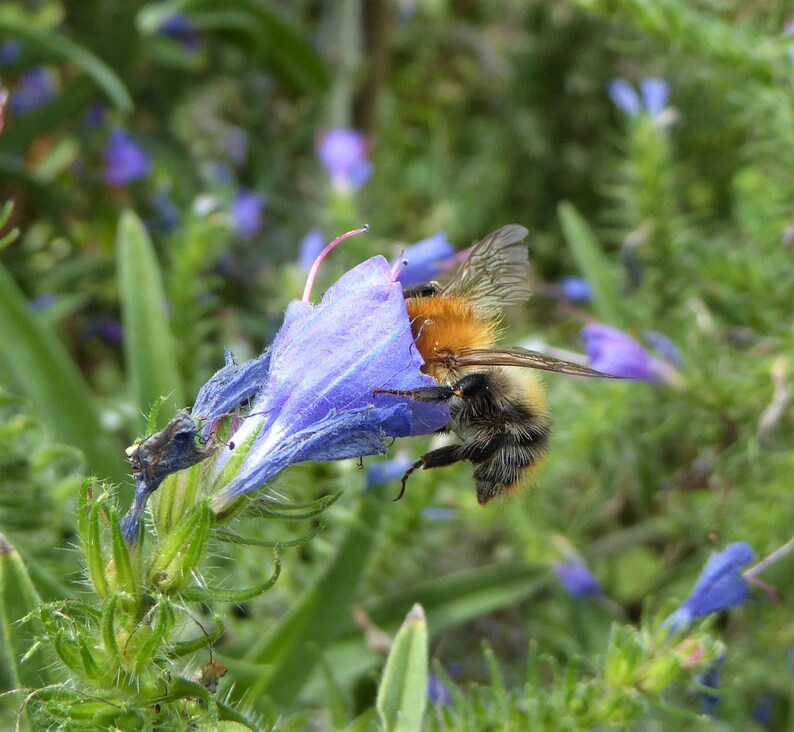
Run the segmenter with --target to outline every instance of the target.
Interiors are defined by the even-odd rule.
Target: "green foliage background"
[[[347,242],[323,266],[321,288],[359,260],[444,231],[460,249],[507,222],[528,226],[535,296],[525,308],[510,313],[504,342],[580,350],[579,329],[593,318],[634,334],[661,332],[681,350],[680,378],[671,386],[546,378],[555,421],[553,451],[533,488],[515,500],[479,508],[467,466],[415,474],[403,501],[392,503],[394,484],[364,493],[364,474],[354,463],[294,465],[273,486],[286,501],[278,517],[245,519],[234,529],[263,541],[287,543],[320,526],[313,500],[345,491],[323,514],[324,529],[308,542],[282,551],[283,575],[267,593],[242,603],[190,604],[191,617],[210,626],[221,613],[226,630],[214,649],[229,670],[216,695],[266,729],[394,729],[395,699],[410,698],[420,668],[424,619],[406,622],[375,704],[383,658],[371,636],[378,627],[392,637],[415,602],[425,609],[432,674],[444,676],[455,703],[428,706],[425,729],[695,729],[794,729],[791,564],[784,559],[762,575],[780,598],[756,590],[750,602],[692,632],[693,641],[712,662],[722,646],[720,701],[707,717],[685,650],[665,648],[656,631],[660,620],[686,597],[711,549],[747,540],[761,558],[791,536],[794,414],[789,403],[794,292],[794,41],[783,32],[793,10],[786,3],[655,0],[337,2],[6,0],[0,6],[0,40],[22,39],[21,56],[0,66],[0,80],[13,92],[23,70],[44,64],[57,76],[58,94],[24,118],[7,109],[0,139],[0,199],[14,202],[0,259],[0,430],[0,529],[22,558],[4,569],[3,689],[36,688],[61,680],[45,641],[23,662],[19,619],[42,603],[90,598],[76,541],[76,506],[82,474],[117,482],[124,508],[133,494],[123,449],[145,430],[145,415],[159,396],[161,427],[223,362],[224,346],[243,359],[259,353],[278,328],[285,306],[303,290],[297,243],[315,226],[328,238],[366,222],[371,234]],[[371,139],[374,178],[352,198],[334,194],[315,155],[315,136],[336,125],[361,128]],[[272,574],[271,550],[213,540],[199,572],[225,589],[257,586]],[[113,127],[131,130],[153,160],[149,177],[124,188],[108,188],[102,174],[103,148]],[[662,118],[627,116],[611,103],[605,85],[613,78],[665,78],[672,94]],[[567,546],[580,553],[603,584],[607,602],[568,598],[550,568]],[[226,211],[240,186],[260,192],[267,202],[263,229],[252,241],[237,237]],[[187,723],[209,706],[186,686],[169,723],[141,699],[129,702],[128,728]],[[596,290],[591,304],[578,311],[556,297],[555,282],[570,273],[585,277]],[[199,31],[198,49],[188,49],[157,30],[174,11],[188,14]],[[45,711],[70,728],[97,728],[89,710],[79,722],[70,704],[56,698]],[[170,232],[159,223],[157,196],[169,194],[181,217]],[[123,344],[91,335],[107,318],[124,323]],[[172,668],[186,678],[209,661],[205,648]],[[13,723],[24,696],[2,697],[4,725]],[[395,444],[392,453],[420,455],[426,440]],[[26,303],[42,296],[57,296],[50,308],[34,313]],[[369,635],[351,619],[353,605],[367,611]],[[230,151],[231,134],[248,140],[242,161]],[[96,103],[106,110],[99,127],[85,121]],[[89,680],[67,683],[88,695]]]

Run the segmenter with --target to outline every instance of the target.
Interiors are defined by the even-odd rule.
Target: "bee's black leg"
[[[405,492],[408,478],[412,473],[421,468],[424,469],[448,466],[467,458],[461,454],[461,445],[451,445],[432,450],[424,455],[411,466],[402,477],[402,486],[399,494],[393,501],[401,500]]]
[[[483,389],[487,389],[487,376],[481,373],[475,373],[464,376],[453,386],[421,387],[411,390],[374,389],[373,394],[386,394],[409,397],[414,401],[425,402],[447,402],[453,397],[467,398],[476,397]]]

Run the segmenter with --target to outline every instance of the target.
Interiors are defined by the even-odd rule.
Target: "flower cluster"
[[[659,119],[663,112],[667,107],[670,92],[668,84],[661,78],[645,78],[640,83],[640,95],[626,79],[617,79],[610,81],[607,85],[607,91],[614,104],[622,111],[631,117],[638,117],[644,112],[648,114],[655,119]]]

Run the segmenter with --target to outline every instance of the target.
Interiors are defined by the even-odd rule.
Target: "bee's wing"
[[[442,289],[443,294],[464,297],[472,302],[477,311],[485,317],[497,316],[503,307],[518,304],[527,300],[531,294],[527,280],[528,255],[527,246],[524,240],[529,232],[525,227],[513,224],[498,229],[473,246],[470,254],[452,278]]]
[[[489,348],[487,349],[462,349],[453,355],[447,357],[456,367],[477,366],[509,366],[538,369],[562,373],[575,376],[599,378],[621,379],[630,377],[618,376],[597,371],[576,363],[562,360],[534,351],[518,348]]]

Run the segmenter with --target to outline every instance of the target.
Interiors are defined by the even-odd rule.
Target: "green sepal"
[[[168,658],[179,658],[188,655],[204,648],[213,646],[223,635],[225,631],[225,627],[220,616],[214,616],[215,629],[208,633],[202,632],[202,634],[195,639],[173,643],[166,649],[165,654]]]
[[[40,610],[39,614],[48,639],[59,658],[69,669],[78,675],[82,675],[84,667],[79,646],[73,639],[66,637],[58,622],[51,606],[45,605]]]
[[[7,672],[11,676],[8,680],[12,686],[39,688],[53,682],[52,667],[53,658],[48,646],[37,641],[42,632],[42,627],[37,610],[41,601],[19,553],[0,534],[0,620],[2,636],[0,643],[0,657]]]
[[[169,601],[161,601],[157,608],[157,622],[150,635],[136,653],[133,665],[134,671],[139,673],[145,670],[162,650],[166,639],[174,626],[174,613]]]
[[[86,641],[85,637],[81,636],[77,642],[83,667],[83,673],[87,680],[95,686],[100,687],[104,686],[103,682],[106,677],[106,671],[103,670],[88,645]]]
[[[107,603],[103,614],[101,626],[102,638],[106,654],[113,662],[115,668],[120,668],[123,664],[123,658],[117,641],[116,632],[116,614],[118,605],[119,595],[113,594]]]
[[[157,554],[149,569],[150,583],[170,587],[180,583],[184,578],[188,577],[200,558],[210,534],[214,519],[214,515],[208,505],[203,502],[196,506],[192,513],[183,518],[160,546]],[[178,567],[171,567],[177,561]]]
[[[231,590],[210,588],[206,587],[189,589],[180,593],[181,598],[188,601],[237,603],[246,601],[255,598],[273,586],[280,576],[281,568],[280,560],[277,552],[274,552],[274,571],[270,578],[261,584],[244,590]]]
[[[103,556],[100,521],[101,499],[90,503],[88,499],[88,493],[91,483],[87,480],[83,485],[80,501],[80,533],[83,551],[86,559],[88,573],[97,595],[101,598],[105,598],[109,591],[106,573],[107,562]],[[82,518],[85,514],[86,518],[84,528]]]
[[[276,501],[259,502],[248,509],[244,514],[249,517],[264,518],[272,518],[282,520],[299,520],[310,519],[323,513],[342,496],[343,490],[334,494],[320,498],[310,502],[292,505]],[[298,513],[297,511],[302,509],[309,509]]]
[[[115,573],[115,585],[114,590],[135,597],[139,596],[139,586],[130,552],[130,548],[123,536],[117,511],[110,506],[108,514],[111,530],[111,542],[113,562]]]
[[[215,716],[218,721],[227,720],[237,722],[256,732],[260,727],[228,705],[215,699],[209,691],[199,683],[180,677],[172,677],[167,694],[153,700],[156,703],[165,704],[184,699],[200,699],[204,704],[210,717]]]
[[[388,732],[415,732],[421,729],[422,723],[427,702],[428,684],[428,638],[427,625],[422,607],[416,603],[408,614],[395,639],[385,667],[377,695],[376,706],[383,728]]]
[[[326,528],[326,521],[321,521],[317,527],[307,534],[297,539],[286,541],[260,540],[249,537],[245,537],[226,530],[216,530],[212,535],[221,542],[268,548],[280,549],[302,545],[315,537]]]

